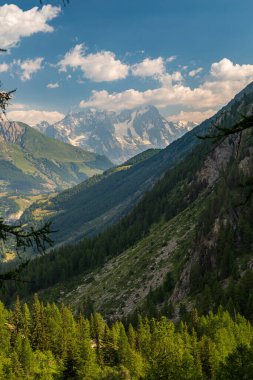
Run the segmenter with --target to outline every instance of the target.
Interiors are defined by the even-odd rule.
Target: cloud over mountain
[[[206,111],[210,109],[214,110],[223,105],[232,98],[232,97],[253,80],[253,65],[242,65],[233,63],[230,59],[225,58],[212,64],[209,73],[201,84],[193,88],[183,82],[183,77],[180,71],[172,73],[165,73],[157,77],[161,83],[160,87],[149,89],[142,91],[131,88],[120,92],[115,92],[111,93],[105,90],[93,91],[89,98],[80,102],[80,107],[98,107],[110,110],[119,110],[125,108],[132,108],[138,106],[152,104],[161,109],[170,106],[180,106],[183,111]]]
[[[8,119],[11,120],[24,122],[32,126],[36,125],[42,121],[46,121],[49,123],[54,123],[60,120],[65,116],[61,113],[57,111],[48,111],[29,109],[21,110],[23,109],[15,109],[8,112]]]

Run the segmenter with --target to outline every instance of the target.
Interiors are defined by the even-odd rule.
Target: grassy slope
[[[111,167],[111,163],[104,157],[97,155],[47,137],[23,123],[19,123],[26,129],[21,142],[14,144],[5,143],[2,139],[0,142],[0,169],[1,190],[7,189],[27,193],[40,192],[38,191],[47,192],[57,190],[59,191],[76,184],[89,177]]]
[[[18,123],[25,128],[25,133],[22,139],[22,146],[25,151],[33,155],[34,158],[46,158],[50,160],[55,160],[61,162],[78,162],[82,163],[85,162],[89,165],[97,161],[101,158],[100,169],[104,169],[109,166],[109,161],[104,157],[97,155],[95,153],[89,152],[77,147],[59,141],[48,137],[44,135],[36,130],[23,123]]]

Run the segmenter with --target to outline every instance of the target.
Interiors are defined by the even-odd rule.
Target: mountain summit
[[[165,119],[154,106],[146,106],[128,110],[124,110],[118,113],[91,108],[86,109],[81,112],[67,114],[65,118],[51,126],[44,122],[38,124],[35,128],[49,136],[96,153],[107,156],[112,161],[116,163],[120,163],[150,148],[164,148],[176,139],[180,137],[186,132],[192,129],[196,124],[191,122],[187,123],[179,122],[174,123]]]

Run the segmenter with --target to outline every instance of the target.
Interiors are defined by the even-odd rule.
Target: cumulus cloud
[[[9,65],[5,63],[1,63],[3,64],[0,64],[0,72],[7,72],[9,69]]]
[[[27,37],[39,32],[45,32],[43,33],[53,32],[53,27],[47,23],[56,17],[57,17],[60,12],[60,7],[56,7],[51,5],[46,5],[41,8],[35,7],[26,11],[24,11],[16,5],[12,4],[6,4],[0,7],[0,44],[1,48],[10,48],[16,46],[23,37]]]
[[[28,59],[23,61],[19,60],[14,61],[14,65],[15,63],[21,70],[21,75],[20,77],[22,81],[30,80],[32,75],[38,71],[42,69],[42,63],[44,59],[45,58],[39,57],[38,57],[34,59]]]
[[[208,109],[210,110],[202,111],[182,111],[179,113],[174,115],[170,115],[167,119],[170,121],[176,122],[177,121],[190,121],[198,123],[200,123],[205,120],[213,116],[216,112],[216,110],[212,109]]]
[[[48,83],[46,87],[50,89],[60,88],[59,87],[59,83],[57,82],[53,83]]]
[[[159,81],[163,87],[170,87],[174,84],[172,83],[179,83],[183,81],[184,79],[181,73],[182,72],[176,71],[171,74],[169,73],[165,73],[157,77]]]
[[[196,70],[191,70],[188,75],[191,77],[195,77],[197,75],[204,70],[203,69],[201,66],[200,68],[194,69]]]
[[[86,54],[86,50],[83,44],[77,44],[73,49],[66,53],[64,57],[58,64],[60,71],[67,71],[68,66],[69,67],[75,70],[75,69],[80,68],[86,78],[96,82],[107,82],[126,78],[128,74],[129,67],[116,58],[114,53],[109,51],[103,51],[93,54]]]
[[[131,71],[134,76],[147,77],[151,77],[164,74],[165,70],[165,68],[164,61],[162,57],[159,57],[155,59],[151,59],[147,58],[142,61],[142,62],[132,65],[131,70]]]
[[[166,59],[166,62],[170,63],[174,61],[175,59],[176,61],[177,56],[174,55],[169,57]]]
[[[42,121],[46,121],[50,123],[54,123],[63,119],[65,115],[59,112],[55,111],[47,111],[35,110],[31,109],[29,110],[17,110],[9,111],[7,116],[9,120],[19,121],[27,123],[29,125],[33,126]]]
[[[242,65],[236,64],[225,58],[220,61],[212,64],[210,70],[209,74],[205,80],[198,87],[192,88],[184,84],[180,79],[180,74],[173,76],[179,81],[174,83],[171,79],[172,74],[168,74],[167,81],[162,83],[160,87],[143,91],[131,89],[122,92],[114,93],[110,93],[106,91],[93,91],[91,97],[86,100],[81,100],[80,107],[97,107],[114,110],[126,108],[130,108],[141,105],[153,104],[159,108],[164,108],[175,105],[186,107],[191,111],[207,110],[211,109],[215,110],[226,103],[248,84],[253,80],[253,65]]]
[[[253,74],[253,65],[247,64],[239,65],[241,64],[235,64],[227,58],[223,58],[220,62],[214,63],[212,64],[211,69],[211,76],[214,78],[225,81],[226,80],[236,81],[241,80],[239,79],[245,80],[245,78],[252,78]]]

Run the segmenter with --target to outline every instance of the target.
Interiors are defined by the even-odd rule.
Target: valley
[[[206,2],[197,0],[161,1],[118,1],[28,0],[6,0],[0,7],[0,327],[0,380],[253,380],[253,66],[251,46],[253,4],[248,0],[240,7],[237,1]]]
[[[56,192],[72,186],[93,175],[101,173],[104,170],[112,166],[112,163],[106,158],[60,142],[56,141],[45,136],[36,131],[24,123],[19,123],[4,121],[0,123],[0,190],[3,195],[3,201],[5,205],[2,209],[1,215],[8,219],[15,219],[34,201],[39,198],[43,199],[43,194],[48,194]],[[16,214],[14,218],[11,215]]]
[[[206,303],[207,292],[215,307],[221,304],[226,308],[235,303],[246,275],[250,276],[250,257],[251,237],[247,235],[247,244],[244,236],[250,225],[250,204],[237,210],[237,218],[233,217],[234,204],[239,196],[247,197],[247,188],[240,190],[240,181],[246,181],[252,169],[252,157],[251,150],[252,138],[249,131],[244,131],[240,144],[240,155],[236,156],[236,135],[228,138],[214,148],[212,141],[202,141],[196,138],[196,133],[204,135],[208,129],[214,128],[211,120],[197,127],[200,132],[189,133],[163,150],[140,155],[122,167],[111,169],[101,177],[96,177],[74,188],[73,193],[63,192],[61,197],[51,198],[52,205],[51,212],[57,209],[55,199],[72,206],[59,214],[76,227],[74,220],[79,222],[84,235],[86,234],[80,214],[80,199],[85,199],[87,191],[91,191],[88,199],[87,206],[103,182],[101,194],[105,194],[107,198],[102,199],[102,203],[96,202],[100,210],[113,189],[111,179],[116,175],[116,191],[113,199],[123,195],[118,184],[128,189],[127,173],[132,171],[138,177],[146,172],[149,179],[154,169],[163,157],[165,163],[156,179],[132,209],[108,228],[103,218],[104,232],[100,232],[100,225],[94,236],[82,240],[77,238],[75,245],[56,246],[50,254],[30,263],[30,269],[24,272],[32,285],[28,285],[18,292],[24,297],[39,291],[41,298],[46,300],[70,303],[75,311],[84,310],[89,305],[109,318],[129,318],[138,312],[156,316],[169,307],[171,317],[175,318],[180,308],[184,307],[186,314],[194,305],[203,312],[207,312],[210,305]],[[240,118],[238,109],[247,114],[252,105],[253,93],[249,92],[246,97],[242,93],[215,117],[226,125],[234,125]],[[246,311],[250,300],[250,293],[242,303],[238,303],[238,309],[250,319],[252,314]],[[170,152],[178,154],[178,159],[168,171]],[[10,296],[9,301],[14,300],[16,295],[14,289],[10,288]],[[94,214],[95,208],[86,208],[86,216]],[[210,280],[219,291],[212,292],[209,286]],[[201,281],[202,286],[200,291],[196,291],[196,286]],[[36,203],[30,209],[36,216]],[[39,203],[38,214],[42,213],[43,205]],[[45,213],[51,210],[46,201]],[[51,221],[57,220],[58,214],[54,214]],[[76,201],[79,212],[75,211],[74,200]],[[225,281],[231,286],[225,287],[221,284]],[[234,235],[231,229],[236,225],[236,231]],[[138,182],[133,183],[136,192]],[[109,185],[110,191],[104,191]]]

